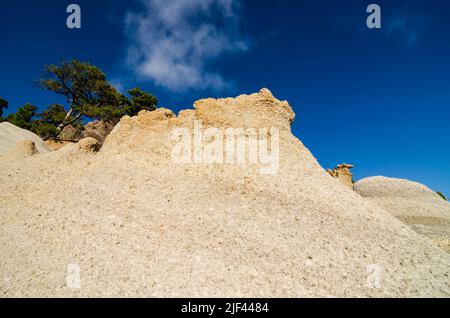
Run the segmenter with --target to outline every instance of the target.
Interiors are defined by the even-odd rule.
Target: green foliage
[[[46,90],[60,94],[66,97],[68,102],[69,106],[77,111],[81,111],[83,106],[88,105],[95,105],[100,102],[101,97],[103,94],[103,89],[108,86],[105,75],[99,68],[88,63],[73,60],[69,62],[64,61],[59,65],[50,65],[46,66],[46,74],[40,81],[40,86]]]
[[[104,91],[105,94],[104,99],[106,101],[102,107],[95,107],[87,106],[84,108],[84,112],[88,117],[111,122],[115,124],[120,120],[120,118],[126,115],[131,116],[135,116],[142,110],[146,110],[151,111],[155,110],[158,102],[156,98],[153,95],[138,88],[133,89],[128,91],[130,98],[122,94],[121,94],[111,87],[111,88]]]
[[[8,102],[4,99],[0,97],[0,123],[2,120],[3,112],[8,106]]]
[[[104,115],[103,107],[111,107],[118,106],[117,104],[120,99],[120,95],[106,80],[105,74],[97,67],[85,62],[74,60],[69,62],[64,61],[59,65],[52,65],[46,66],[46,72],[43,78],[39,82],[40,86],[47,91],[51,91],[66,97],[69,106],[69,110],[59,129],[75,121],[80,121],[82,116],[97,118]],[[69,117],[74,118],[69,121]]]
[[[6,120],[19,127],[32,131],[45,139],[58,136],[64,127],[70,124],[81,129],[84,117],[106,121],[115,124],[125,115],[134,116],[142,110],[154,111],[159,101],[153,95],[138,88],[134,88],[128,91],[129,97],[120,93],[107,81],[104,73],[97,67],[88,63],[75,60],[71,61],[64,61],[57,65],[46,66],[46,71],[38,83],[41,88],[63,96],[67,99],[68,110],[63,105],[55,104],[51,105],[40,114],[36,114],[37,107],[28,103],[22,107],[14,114],[8,116]],[[8,105],[7,101],[0,98],[0,123],[3,119],[3,111]]]
[[[41,119],[42,120],[51,124],[56,125],[60,124],[64,119],[67,112],[63,105],[58,104],[54,104],[49,106],[48,106],[46,110],[45,110],[40,114],[38,115]]]
[[[158,103],[158,99],[151,94],[144,91],[139,88],[134,88],[128,91],[131,98],[130,102],[125,108],[125,115],[134,116],[138,114],[142,110],[146,110],[151,111],[155,110]]]
[[[19,108],[17,112],[14,114],[9,115],[6,119],[9,122],[13,124],[18,127],[29,130],[31,129],[32,123],[33,118],[36,114],[37,107],[29,103]]]
[[[31,131],[38,135],[43,139],[45,140],[52,137],[54,138],[57,137],[57,136],[59,132],[58,131],[57,126],[51,124],[41,120],[36,120],[32,123],[31,130]]]
[[[80,122],[83,116],[90,118],[117,123],[123,115],[135,116],[142,108],[151,111],[156,109],[157,99],[152,95],[138,88],[135,88],[129,91],[130,99],[120,93],[107,81],[104,73],[97,67],[85,62],[74,60],[69,62],[64,61],[59,65],[54,65],[46,66],[46,74],[39,82],[40,86],[46,90],[65,96],[69,105],[69,109],[62,121],[58,127],[59,132],[65,126],[69,124]]]
[[[437,194],[445,200],[447,201],[447,199],[444,194],[443,194],[440,192],[436,192]]]
[[[123,111],[124,105],[128,104],[128,100],[114,88],[108,84],[108,86],[104,87],[101,93],[101,102],[94,105],[90,104],[87,104],[82,107],[82,111],[84,115],[90,118],[95,118],[95,119],[113,122],[117,122],[123,115]]]
[[[67,112],[63,106],[59,104],[53,104],[48,107],[42,113],[37,115],[39,119],[33,121],[31,128],[31,132],[32,131],[44,139],[47,139],[51,137],[55,137],[58,135],[58,131],[57,127],[63,122]]]

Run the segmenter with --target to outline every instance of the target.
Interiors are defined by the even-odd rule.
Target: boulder
[[[410,226],[415,231],[428,237],[440,247],[450,253],[450,203],[446,201],[433,191],[426,186],[422,184],[404,179],[390,178],[378,176],[360,180],[354,186],[355,191],[365,198],[378,205],[391,213],[397,218]]]
[[[2,122],[0,125],[0,154],[4,154],[16,148],[16,143],[23,141],[29,141],[34,143],[36,150],[40,153],[47,153],[52,150],[48,147],[47,147],[41,138],[35,134],[27,130],[18,127],[8,122]]]

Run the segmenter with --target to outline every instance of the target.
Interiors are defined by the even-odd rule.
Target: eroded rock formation
[[[327,172],[333,177],[338,179],[345,185],[349,187],[353,187],[353,175],[350,171],[350,169],[354,168],[354,166],[349,164],[344,164],[339,165],[333,169],[328,169]]]
[[[258,93],[223,99],[207,99],[196,102],[193,110],[182,111],[178,116],[165,109],[141,113],[135,117],[124,117],[107,138],[100,152],[91,140],[80,145],[71,145],[49,154],[32,156],[20,161],[0,165],[0,247],[2,251],[0,275],[9,279],[0,281],[0,292],[5,296],[53,296],[252,297],[352,296],[450,296],[449,280],[450,256],[383,209],[333,180],[289,129],[294,115],[288,103],[275,99],[267,89]],[[206,128],[243,128],[246,137],[251,128],[279,129],[279,168],[275,174],[260,174],[261,163],[175,163],[172,159],[174,129],[185,128],[192,132],[197,120]],[[74,267],[80,271],[80,288],[72,288],[67,283],[68,270],[72,275]],[[371,281],[367,269],[379,269],[376,284]]]

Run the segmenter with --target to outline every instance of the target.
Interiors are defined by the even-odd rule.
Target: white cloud
[[[240,7],[238,0],[141,0],[144,10],[139,12],[129,12],[126,20],[128,34],[130,38],[127,61],[141,78],[153,80],[156,84],[173,91],[179,92],[191,89],[203,89],[208,88],[221,89],[229,86],[223,77],[210,69],[212,62],[216,61],[226,53],[242,51],[247,50],[247,45],[239,33]]]

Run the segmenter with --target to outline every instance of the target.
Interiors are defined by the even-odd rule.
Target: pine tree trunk
[[[60,132],[61,132],[64,127],[65,127],[67,120],[71,117],[73,112],[73,108],[70,108],[62,122],[61,122],[57,128],[59,133]]]

